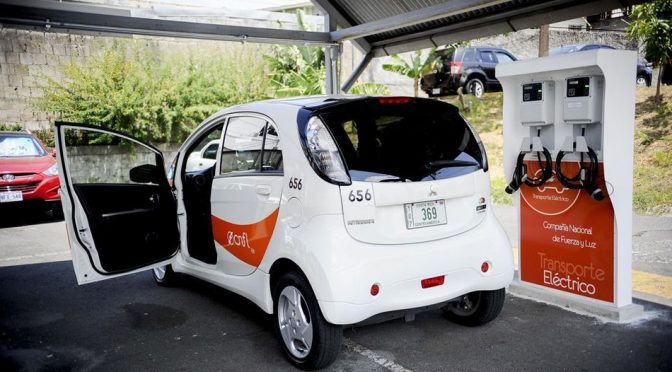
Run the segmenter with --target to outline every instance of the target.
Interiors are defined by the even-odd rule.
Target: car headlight
[[[53,164],[53,165],[44,171],[42,173],[47,176],[54,176],[58,175],[58,164]]]

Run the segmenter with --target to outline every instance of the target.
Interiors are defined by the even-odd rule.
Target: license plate
[[[404,204],[407,229],[412,229],[439,225],[443,225],[447,223],[445,207],[445,204],[443,200],[438,200],[434,201],[430,201],[408,204]]]
[[[8,192],[0,192],[0,203],[22,201],[23,199],[22,192],[20,191],[10,191]]]
[[[441,92],[441,88],[436,88],[432,89],[432,94],[440,94]]]

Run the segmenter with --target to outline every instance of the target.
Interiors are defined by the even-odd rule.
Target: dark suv
[[[461,47],[456,49],[450,48],[435,51],[440,55],[440,66],[435,73],[425,75],[421,80],[421,89],[431,97],[451,95],[456,94],[458,87],[463,87],[463,92],[472,94],[477,97],[481,97],[485,91],[501,90],[501,86],[495,75],[495,68],[498,63],[512,62],[518,60],[511,53],[503,49],[490,47]]]
[[[615,50],[618,48],[604,44],[574,44],[552,49],[548,52],[550,56],[597,49],[610,49]],[[651,86],[652,76],[653,70],[651,65],[640,60],[638,60],[636,70],[636,82],[637,86]]]

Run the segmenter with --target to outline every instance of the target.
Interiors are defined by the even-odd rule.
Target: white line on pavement
[[[30,255],[20,256],[14,257],[0,258],[0,262],[4,262],[21,260],[28,259],[47,257],[59,255],[69,255],[71,251],[59,251],[57,252],[51,252],[47,253]]]
[[[379,355],[371,350],[366,348],[347,338],[344,338],[344,343],[348,349],[352,350],[376,363],[381,366],[393,372],[414,372],[406,368]]]

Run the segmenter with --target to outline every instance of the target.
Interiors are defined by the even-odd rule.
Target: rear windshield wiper
[[[431,170],[436,170],[444,168],[452,167],[456,167],[481,166],[476,162],[472,161],[456,160],[438,160],[436,161],[432,161],[426,164],[426,167]]]

